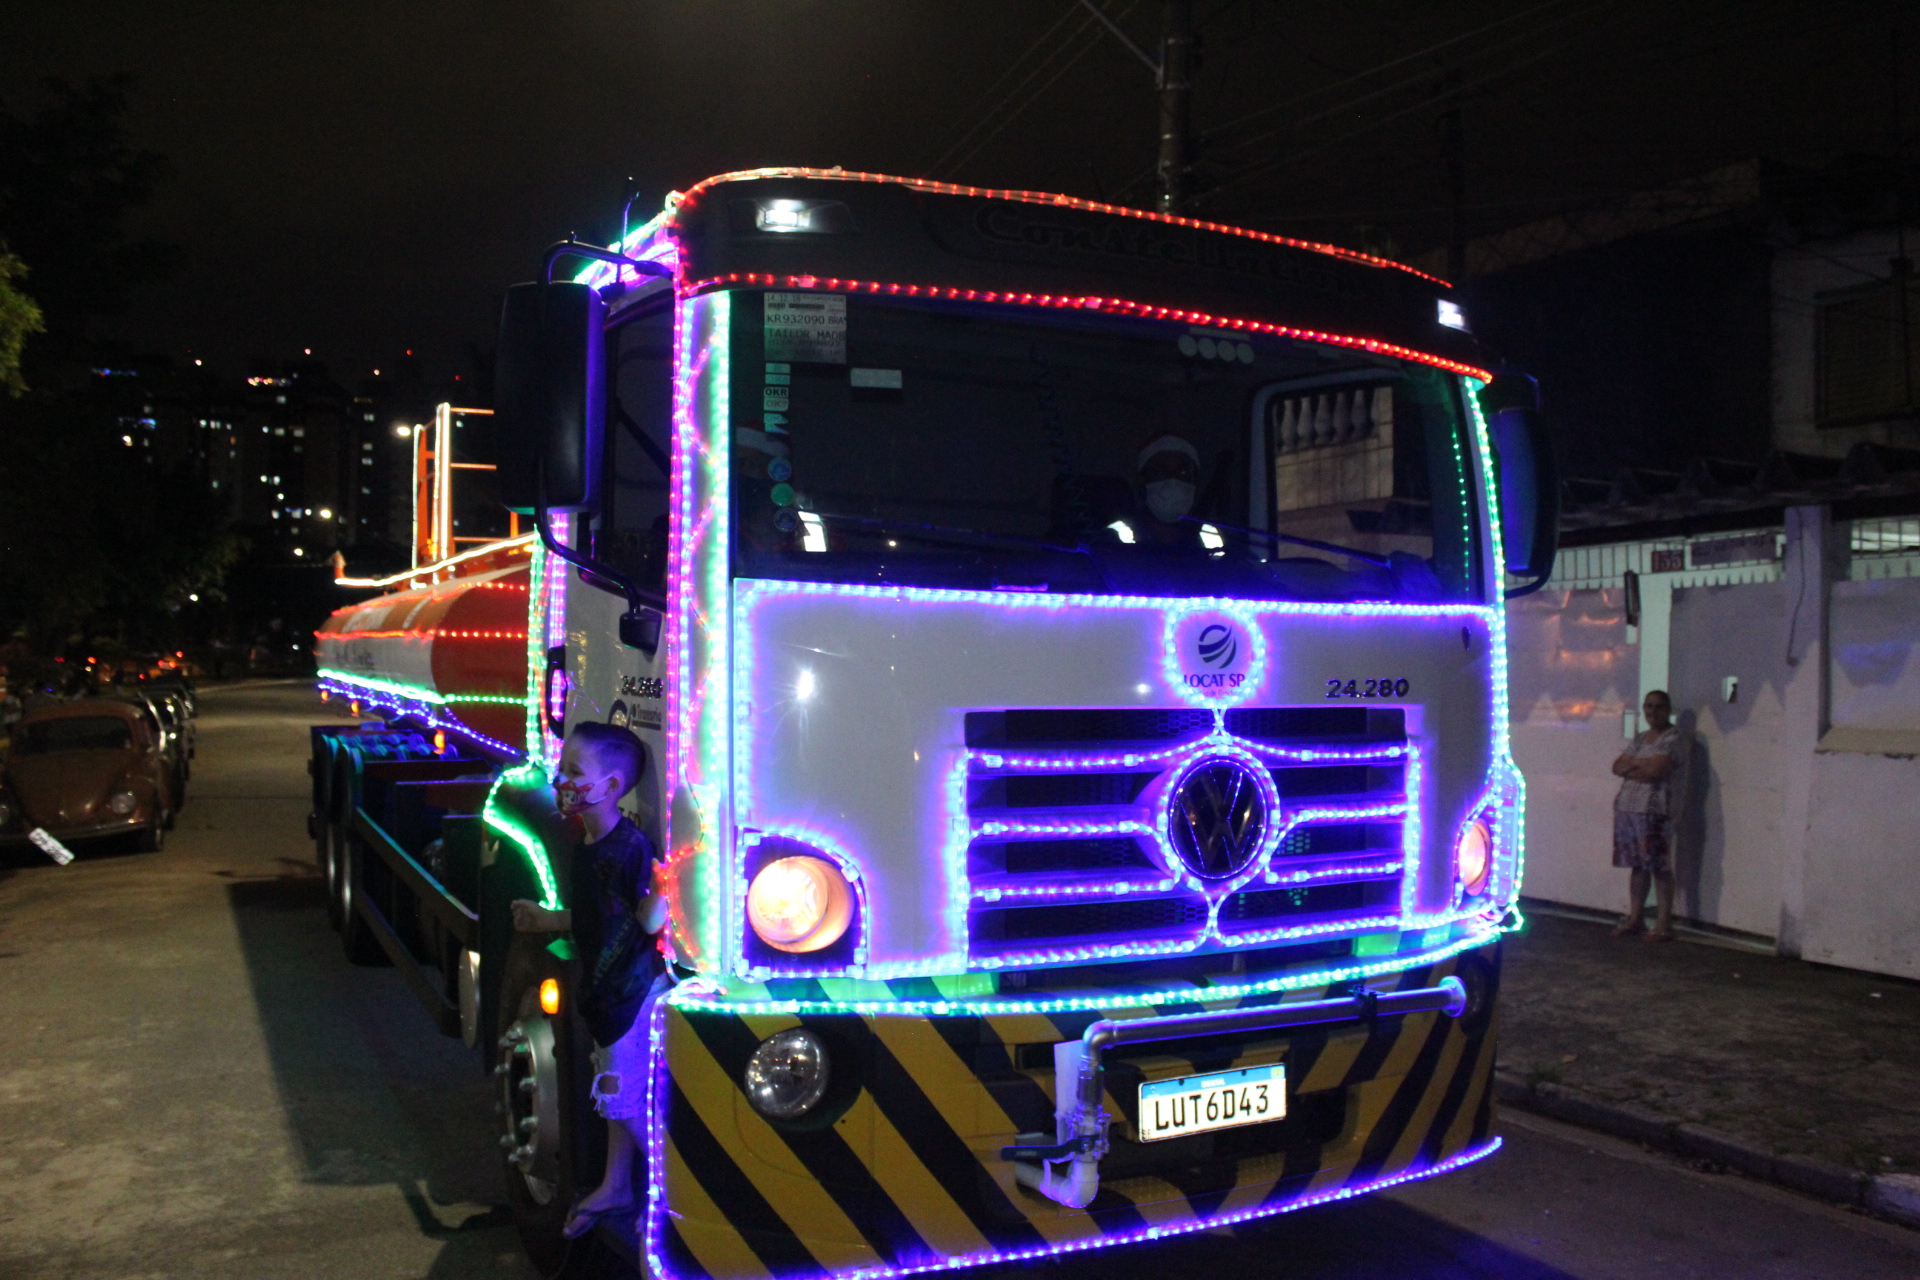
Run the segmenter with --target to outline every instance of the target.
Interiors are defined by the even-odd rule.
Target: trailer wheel
[[[327,893],[327,917],[330,925],[336,932],[343,929],[347,915],[345,877],[353,797],[351,760],[341,752],[324,805],[316,808],[317,839],[319,856]]]
[[[385,951],[357,908],[357,898],[364,890],[363,856],[356,840],[348,836],[336,859],[340,866],[341,939],[344,953],[349,963],[362,966],[373,966],[390,963]]]
[[[563,1238],[560,1230],[574,1201],[598,1179],[584,1171],[597,1168],[604,1151],[581,1149],[597,1133],[589,1099],[586,1036],[567,1006],[555,1017],[541,1011],[539,993],[543,981],[556,978],[568,991],[566,968],[533,935],[515,935],[503,977],[494,1050],[501,1132],[498,1141],[513,1219],[526,1254],[544,1276],[560,1276],[579,1247]]]
[[[320,862],[326,893],[326,914],[329,925],[337,933],[344,927],[345,912],[343,906],[344,854],[345,835],[338,824],[330,820],[322,820],[319,827]]]

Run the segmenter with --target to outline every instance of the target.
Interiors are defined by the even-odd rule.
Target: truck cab
[[[626,1239],[638,1266],[676,1276],[917,1271],[1114,1245],[1245,1220],[1442,1172],[1489,1155],[1500,936],[1516,922],[1523,783],[1508,753],[1503,600],[1510,575],[1544,577],[1539,436],[1524,408],[1505,412],[1446,283],[1387,260],[1288,238],[1049,195],[790,168],[701,182],[613,246],[557,246],[546,279],[508,292],[497,409],[505,493],[539,530],[525,545],[524,729],[518,743],[467,774],[465,853],[471,880],[473,1036],[502,1081],[503,1153],[532,1244],[591,1164],[592,1117],[578,1115],[583,1049],[565,994],[580,974],[565,939],[518,939],[494,923],[510,895],[565,905],[568,833],[554,817],[549,775],[567,729],[585,720],[627,726],[647,745],[650,767],[624,804],[661,851],[674,991],[655,1011],[645,1199]],[[588,260],[572,280],[552,278],[568,252]]]

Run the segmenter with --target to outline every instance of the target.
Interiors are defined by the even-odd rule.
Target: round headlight
[[[796,1028],[775,1034],[762,1042],[749,1059],[742,1078],[747,1096],[753,1108],[769,1118],[787,1120],[799,1117],[819,1103],[826,1093],[830,1071],[827,1051],[817,1036],[807,1030]]]
[[[137,806],[136,797],[129,791],[121,790],[115,792],[109,797],[108,804],[109,809],[115,814],[122,817],[130,816],[135,810]]]
[[[821,858],[798,855],[775,859],[760,870],[752,880],[747,897],[748,919],[757,936],[771,948],[788,953],[809,953],[830,946],[844,935],[852,919],[853,891],[839,868]]]
[[[1492,852],[1492,835],[1485,820],[1477,819],[1467,825],[1460,837],[1456,852],[1456,862],[1459,878],[1467,894],[1477,894],[1486,887],[1491,868]]]

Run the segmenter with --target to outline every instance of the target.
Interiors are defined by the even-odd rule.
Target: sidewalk
[[[1911,1221],[1920,1215],[1920,1099],[1920,984],[1798,962],[1697,936],[1662,946],[1613,936],[1607,925],[1531,909],[1526,929],[1508,939],[1502,994],[1501,1100],[1684,1153],[1832,1199],[1867,1204]]]

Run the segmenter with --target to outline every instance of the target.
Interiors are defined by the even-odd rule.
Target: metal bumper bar
[[[1350,996],[1317,1001],[1128,1020],[1097,1020],[1087,1027],[1080,1038],[1055,1044],[1056,1098],[1056,1143],[1050,1146],[1009,1146],[1002,1149],[1002,1159],[1017,1161],[1016,1179],[1066,1206],[1083,1209],[1098,1192],[1098,1160],[1108,1150],[1107,1117],[1101,1106],[1103,1090],[1101,1054],[1109,1047],[1357,1021],[1436,1011],[1458,1018],[1465,1010],[1469,999],[1461,979],[1449,976],[1433,987],[1391,992],[1357,988]]]

